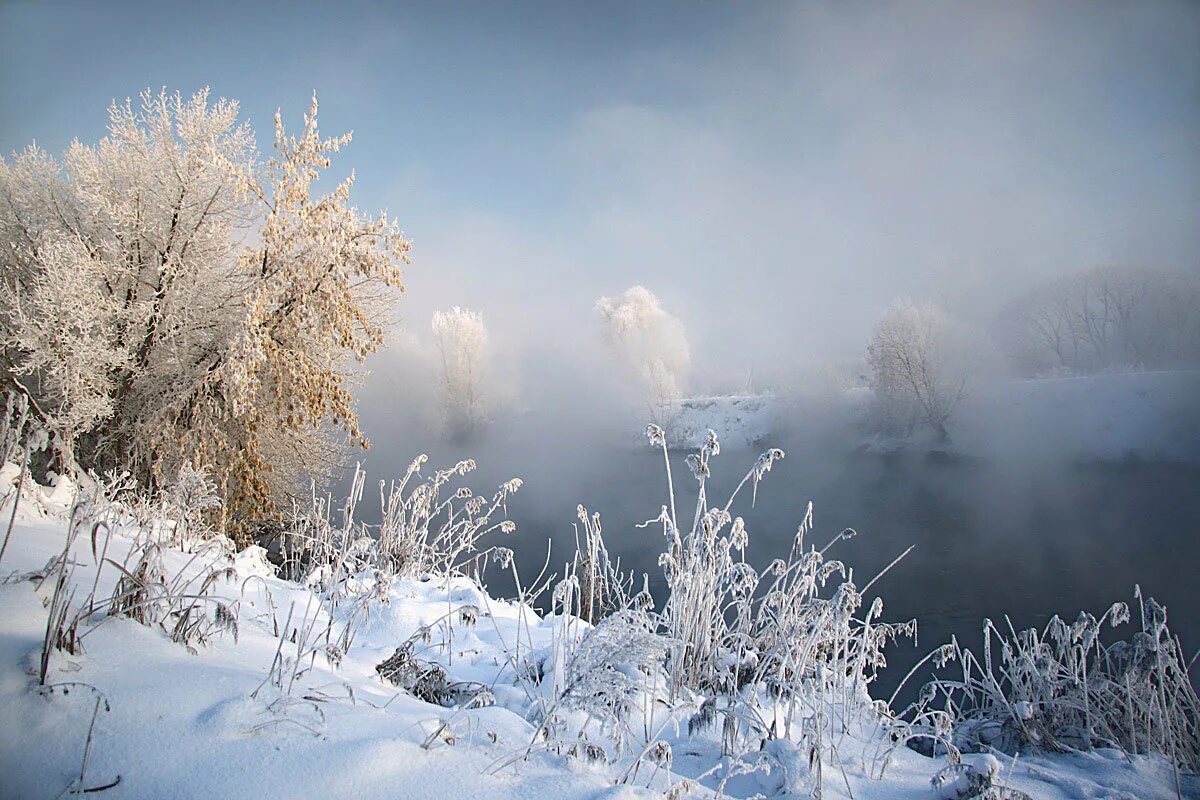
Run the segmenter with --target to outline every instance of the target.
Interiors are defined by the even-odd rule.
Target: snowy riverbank
[[[256,548],[235,556],[210,545],[161,549],[161,596],[202,597],[197,637],[179,636],[178,612],[147,624],[99,612],[80,616],[77,653],[51,650],[43,687],[38,685],[39,659],[67,530],[65,490],[24,501],[3,562],[0,590],[0,704],[7,724],[0,726],[0,797],[57,798],[73,787],[94,788],[121,781],[97,796],[119,798],[206,796],[237,798],[296,797],[561,798],[690,796],[806,796],[822,772],[824,797],[875,800],[957,796],[947,787],[936,793],[929,779],[946,764],[901,747],[888,754],[886,731],[866,697],[853,719],[842,719],[838,759],[817,765],[784,739],[736,759],[721,755],[720,730],[688,731],[693,707],[661,708],[654,697],[631,718],[623,754],[585,753],[543,746],[535,719],[569,669],[562,655],[593,628],[575,617],[541,617],[529,607],[495,599],[466,577],[390,579],[362,574],[343,583],[337,603],[327,593],[279,579]],[[1001,780],[1039,800],[1175,798],[1173,774],[1165,760],[1101,750],[1086,754],[1000,758]],[[69,549],[64,585],[78,606],[91,594],[98,603],[120,592],[118,582],[147,574],[135,561],[145,561],[147,531],[127,524],[110,537],[85,530]],[[538,679],[514,673],[514,665],[540,664]],[[381,677],[379,664],[391,662],[399,688]],[[985,757],[967,755],[966,761],[994,767]]]

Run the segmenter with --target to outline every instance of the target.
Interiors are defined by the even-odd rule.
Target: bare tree
[[[1179,273],[1125,268],[1101,268],[1041,284],[1008,304],[998,326],[1007,351],[1022,373],[1033,377],[1048,374],[1090,374],[1109,371],[1193,367],[1200,365],[1200,282]]]
[[[909,435],[919,423],[929,425],[941,443],[949,440],[949,425],[955,408],[963,396],[968,377],[967,364],[956,327],[942,311],[932,304],[918,305],[906,298],[895,302],[875,329],[868,347],[867,359],[871,370],[873,387],[887,422],[898,425]]]

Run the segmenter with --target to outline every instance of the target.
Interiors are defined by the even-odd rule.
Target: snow
[[[465,711],[453,725],[460,738],[454,744],[421,748],[430,728],[451,712],[404,695],[380,680],[373,667],[420,626],[445,614],[448,605],[484,599],[501,634],[514,638],[516,607],[487,599],[463,580],[447,587],[413,580],[396,585],[338,671],[318,661],[297,695],[333,699],[301,703],[282,716],[268,710],[265,696],[249,697],[264,679],[278,642],[272,632],[271,601],[281,625],[291,603],[300,613],[312,594],[274,578],[247,582],[243,573],[222,587],[222,594],[242,601],[238,641],[226,637],[192,655],[158,631],[121,618],[107,621],[86,637],[83,656],[54,655],[50,682],[86,682],[105,694],[112,708],[98,717],[87,784],[103,784],[120,775],[122,785],[103,796],[159,798],[191,794],[220,797],[322,797],[470,796],[504,798],[535,794],[546,798],[591,796],[608,785],[603,775],[546,760],[524,763],[493,778],[480,774],[492,761],[529,742],[534,728],[519,715],[499,707]],[[3,622],[0,631],[0,703],[8,722],[0,733],[0,762],[6,777],[0,795],[7,797],[55,797],[77,774],[94,700],[86,689],[43,698],[26,672],[42,640],[45,612],[31,581],[19,580],[0,587]],[[4,568],[19,574],[42,567],[62,545],[63,524],[59,521],[18,525]],[[496,678],[497,634],[482,627],[472,632],[455,631],[455,678]],[[91,545],[80,541],[72,555],[81,565],[75,580],[84,593],[90,587]],[[171,566],[179,570],[190,556],[169,552]],[[101,596],[111,589],[114,569],[101,577]],[[547,630],[536,626],[529,632],[536,643],[548,638]],[[259,559],[238,558],[239,570]]]
[[[1001,776],[1001,765],[995,757],[988,753],[963,762],[959,769],[949,769],[944,774],[944,779],[934,778],[934,788],[939,800],[962,800],[978,793],[978,787],[988,785]]]
[[[751,447],[766,439],[772,431],[776,402],[773,394],[758,394],[700,396],[686,398],[672,403],[666,411],[666,423],[664,427],[667,434],[669,448],[700,449],[710,428],[717,433],[722,444],[725,448]],[[644,444],[644,437],[638,442]]]
[[[106,798],[222,797],[227,798],[482,798],[536,800],[660,797],[672,781],[705,775],[689,796],[710,797],[722,782],[725,796],[808,796],[815,769],[823,769],[824,797],[863,800],[927,800],[948,796],[930,782],[946,762],[900,748],[880,781],[871,776],[874,726],[869,718],[850,721],[840,764],[810,764],[808,754],[789,741],[775,741],[737,761],[720,755],[719,734],[688,736],[687,725],[665,725],[660,735],[674,753],[669,773],[647,761],[632,784],[614,785],[631,761],[608,765],[537,750],[529,758],[519,758],[535,736],[526,684],[513,678],[510,656],[514,648],[553,659],[557,639],[587,624],[495,598],[467,578],[393,580],[379,600],[365,605],[367,615],[338,667],[317,656],[287,699],[266,680],[280,641],[274,629],[309,613],[322,626],[328,613],[312,590],[274,576],[262,550],[254,547],[233,557],[166,550],[168,573],[202,569],[209,558],[234,570],[216,584],[215,593],[238,606],[238,635],[218,637],[192,654],[162,631],[124,618],[94,618],[84,624],[83,654],[52,653],[48,683],[60,687],[51,693],[38,690],[36,674],[50,588],[30,578],[63,550],[67,524],[62,512],[30,506],[19,514],[0,573],[0,710],[0,798],[58,797],[78,776],[98,691],[111,710],[99,705],[84,786],[104,785],[121,776],[119,786],[91,796]],[[1067,756],[967,757],[1037,800],[1163,800],[1176,797],[1171,767],[1161,759],[1100,751]],[[451,680],[491,686],[496,704],[477,708],[448,708],[424,702],[382,680],[374,668],[423,628],[429,629],[419,657],[442,664]],[[86,596],[98,574],[89,536],[80,535],[71,551],[77,600]],[[139,532],[121,527],[110,540],[108,556],[121,562]],[[110,565],[99,573],[98,599],[110,595],[119,573]],[[477,609],[474,625],[462,620],[462,608]],[[1195,783],[1184,785],[1184,796],[1199,797]]]

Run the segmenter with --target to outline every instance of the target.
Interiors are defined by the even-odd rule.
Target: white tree
[[[481,314],[454,305],[450,310],[435,312],[432,319],[432,329],[440,360],[442,378],[443,400],[447,424],[453,437],[469,436],[484,423],[487,410],[483,390],[483,382],[487,356],[488,334]]]
[[[652,418],[660,420],[670,404],[682,395],[683,384],[690,361],[690,353],[685,330],[681,322],[663,308],[658,298],[648,289],[635,285],[616,298],[601,297],[595,307],[603,323],[605,339],[638,384],[649,406]]]
[[[187,100],[164,93],[142,95],[139,108],[129,101],[109,108],[109,134],[95,147],[73,142],[60,164],[34,146],[0,166],[0,253],[5,269],[2,316],[6,362],[14,374],[31,374],[31,397],[63,443],[86,434],[98,467],[121,463],[149,483],[153,459],[144,454],[145,427],[167,392],[196,378],[195,365],[220,346],[241,309],[241,298],[252,278],[237,271],[234,252],[251,219],[251,203],[229,165],[254,163],[253,133],[237,122],[237,104],[222,100],[210,106],[204,91]],[[58,329],[50,335],[37,333],[52,324]],[[88,424],[106,420],[102,430]]]
[[[250,127],[239,123],[236,102],[147,92],[136,107],[130,100],[109,108],[109,134],[95,146],[73,142],[61,164],[34,146],[0,164],[0,363],[10,387],[23,391],[65,447],[63,468],[73,467],[72,441],[84,467],[129,469],[146,488],[162,488],[185,463],[211,467],[229,514],[243,518],[266,515],[300,472],[325,473],[339,433],[364,445],[347,387],[349,359],[362,359],[382,342],[382,320],[410,245],[387,218],[364,219],[349,203],[350,180],[325,197],[310,197],[310,187],[349,138],[321,139],[317,132],[315,98],[299,137],[287,136],[277,115],[274,159],[261,163]]]
[[[963,397],[968,377],[968,367],[962,334],[944,312],[932,304],[919,305],[904,297],[895,302],[874,330],[868,347],[867,360],[871,370],[873,387],[887,422],[900,425],[908,434],[919,424],[927,424],[942,443],[949,439],[949,424],[956,406]]]
[[[79,241],[47,238],[41,245],[41,258],[47,268],[30,279],[22,296],[19,285],[0,284],[0,301],[10,311],[12,323],[5,345],[26,355],[15,367],[12,380],[19,382],[19,377],[32,376],[37,379],[38,410],[45,424],[55,431],[63,463],[74,464],[73,443],[78,433],[113,414],[112,376],[125,366],[129,353],[115,341],[115,327],[121,318],[121,309],[101,288],[104,275],[103,263],[90,255]]]
[[[331,457],[342,433],[352,444],[367,447],[350,392],[351,362],[362,362],[384,342],[384,328],[397,292],[402,290],[400,264],[408,261],[409,242],[385,214],[367,218],[350,204],[353,174],[324,196],[314,196],[311,189],[336,152],[350,142],[350,134],[323,140],[317,126],[317,102],[314,96],[299,136],[288,135],[278,112],[275,117],[275,157],[266,164],[264,177],[251,168],[234,171],[261,217],[260,242],[238,250],[237,272],[252,277],[228,342],[207,365],[204,377],[161,414],[162,448],[177,440],[186,442],[183,453],[197,453],[203,462],[227,465],[223,480],[236,490],[224,510],[246,519],[273,510],[275,498],[287,492],[295,475],[325,477],[338,464]],[[196,416],[202,424],[188,424]]]

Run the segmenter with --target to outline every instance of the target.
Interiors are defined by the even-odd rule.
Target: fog
[[[764,11],[736,23],[710,48],[674,42],[617,60],[638,63],[639,92],[576,114],[527,179],[536,188],[551,169],[562,176],[546,187],[561,208],[549,217],[508,213],[503,194],[489,207],[417,232],[407,323],[419,329],[433,307],[455,301],[482,310],[515,348],[550,337],[571,353],[595,335],[588,311],[594,299],[643,283],[687,325],[699,383],[748,370],[771,380],[797,382],[798,372],[860,354],[871,326],[897,294],[938,302],[969,320],[989,321],[1007,300],[1039,280],[1107,263],[1194,270],[1200,245],[1194,224],[1200,168],[1197,25],[1195,7],[1020,6],[986,9],[930,5],[860,10],[806,4],[802,9]]]
[[[549,15],[520,42],[564,70],[559,79],[584,99],[544,120],[516,116],[527,129],[544,123],[551,142],[537,152],[498,150],[492,176],[516,181],[488,197],[450,198],[434,173],[412,174],[396,194],[433,203],[410,232],[416,244],[396,336],[426,341],[431,312],[458,303],[483,313],[490,330],[497,392],[569,429],[592,424],[609,381],[619,381],[603,351],[594,302],[641,283],[685,326],[693,360],[685,390],[695,394],[745,387],[806,392],[856,371],[872,327],[897,295],[938,303],[991,344],[986,334],[1008,301],[1052,277],[1113,264],[1197,272],[1200,236],[1194,224],[1200,198],[1200,16],[1193,5],[1006,4],[991,9],[939,3],[867,8],[807,4],[799,8],[759,8],[732,20],[697,12],[675,31],[646,21],[626,9],[613,15],[641,33],[622,45],[606,42],[574,64],[545,40],[565,27],[582,38],[592,19]],[[369,431],[404,454],[429,447],[423,426],[408,440],[395,429],[418,399],[395,389],[411,340],[373,359],[362,401]],[[487,49],[501,75],[518,58]],[[493,138],[481,133],[480,145],[495,149]]]
[[[536,376],[538,363],[570,362],[589,372],[595,352],[594,301],[644,284],[686,328],[694,366],[688,392],[743,385],[750,371],[762,385],[798,387],[829,366],[860,357],[873,324],[897,295],[938,303],[959,317],[985,328],[1008,300],[1047,278],[1113,263],[1196,272],[1200,246],[1195,220],[1200,200],[1200,12],[1193,3],[1009,3],[986,6],[929,2],[848,7],[838,2],[741,6],[609,4],[583,9],[531,4],[513,9],[364,6],[360,18],[315,8],[300,16],[268,3],[234,26],[219,7],[142,15],[142,4],[62,15],[40,4],[5,4],[0,82],[0,148],[9,151],[35,139],[53,153],[75,135],[90,141],[100,133],[104,106],[151,83],[189,92],[202,85],[242,101],[246,117],[264,137],[276,108],[294,120],[315,89],[321,100],[323,129],[357,134],[334,171],[356,173],[355,202],[365,209],[388,208],[415,242],[407,290],[392,338],[426,337],[432,311],[460,304],[484,314],[510,391],[531,396],[556,376]],[[105,45],[133,19],[145,49],[118,53]],[[394,348],[369,364],[381,386],[404,358]]]
[[[364,427],[375,445],[362,459],[373,478],[399,474],[414,454],[428,451],[436,464],[472,456],[481,468],[468,482],[479,492],[515,474],[527,482],[512,506],[522,573],[537,574],[552,539],[551,567],[570,557],[576,503],[601,513],[611,549],[657,584],[658,533],[634,525],[655,515],[665,496],[662,464],[638,436],[649,416],[638,382],[608,348],[596,301],[643,284],[682,326],[692,361],[680,380],[684,395],[769,390],[780,400],[766,444],[784,447],[789,456],[763,484],[757,509],[744,508],[756,564],[785,552],[809,499],[816,504],[818,539],[852,526],[861,533],[841,555],[869,576],[911,544],[914,552],[878,587],[896,618],[917,616],[930,647],[952,634],[971,640],[985,616],[1028,624],[1129,598],[1136,580],[1167,603],[1188,645],[1197,646],[1200,605],[1188,585],[1200,516],[1196,498],[1200,393],[1194,378],[1142,400],[1111,384],[1043,392],[1037,401],[1012,388],[1016,369],[994,333],[1018,298],[1061,277],[1110,266],[1197,275],[1200,235],[1195,225],[1200,193],[1200,15],[1194,5],[903,5],[889,9],[806,4],[800,8],[757,8],[702,43],[687,30],[597,55],[614,73],[612,94],[553,124],[554,140],[522,161],[517,207],[504,187],[462,210],[425,174],[404,185],[409,196],[435,196],[439,217],[412,232],[416,245],[395,343],[372,361],[360,395]],[[936,304],[955,319],[970,342],[973,371],[953,432],[955,456],[863,450],[869,436],[846,390],[867,385],[864,354],[873,327],[898,295]],[[482,313],[491,335],[487,383],[492,419],[472,442],[447,443],[435,397],[438,371],[424,355],[431,312],[455,303]],[[745,473],[756,451],[728,447],[716,464],[714,483],[728,489]],[[1092,448],[1114,425],[1132,419],[1133,441]]]
[[[638,438],[647,418],[644,393],[607,344],[596,302],[644,285],[683,330],[691,365],[677,378],[682,395],[769,390],[779,400],[768,444],[789,451],[746,517],[758,561],[786,547],[808,499],[816,503],[819,535],[859,528],[844,557],[871,573],[912,543],[915,553],[878,587],[899,614],[957,613],[958,627],[933,621],[934,634],[977,629],[981,617],[1010,607],[1018,619],[1128,598],[1135,579],[1150,582],[1178,619],[1200,619],[1184,566],[1197,559],[1196,382],[1127,390],[1109,382],[1029,399],[1010,386],[1015,368],[992,334],[1015,298],[1061,277],[1109,266],[1163,270],[1194,278],[1200,269],[1200,7],[1193,3],[945,3],[880,4],[579,4],[467,9],[368,7],[370,26],[331,8],[300,15],[264,4],[247,26],[229,25],[217,8],[148,13],[137,5],[58,16],[43,3],[0,7],[0,144],[6,152],[36,139],[54,153],[74,134],[94,141],[107,103],[150,84],[239,98],[262,139],[276,107],[295,120],[314,88],[321,99],[323,131],[357,133],[336,169],[356,172],[355,202],[364,209],[388,208],[415,242],[403,297],[385,348],[367,361],[356,396],[371,451],[354,455],[374,479],[396,476],[423,451],[437,464],[472,456],[481,468],[468,482],[480,492],[513,475],[527,481],[512,505],[523,569],[540,567],[547,538],[568,546],[576,502],[602,513],[612,548],[652,574],[658,534],[632,525],[655,515],[664,498],[661,466]],[[953,456],[873,450],[851,391],[867,386],[864,354],[874,325],[900,295],[936,304],[968,330],[975,369],[955,426]],[[463,442],[446,436],[430,322],[433,312],[459,305],[481,314],[489,334],[483,379],[490,422]],[[1081,420],[1070,442],[1099,439],[1133,415],[1134,446],[1098,453],[1060,451],[1061,420]],[[738,480],[756,453],[731,447],[716,463],[719,485]],[[127,14],[148,46],[113,51]]]

